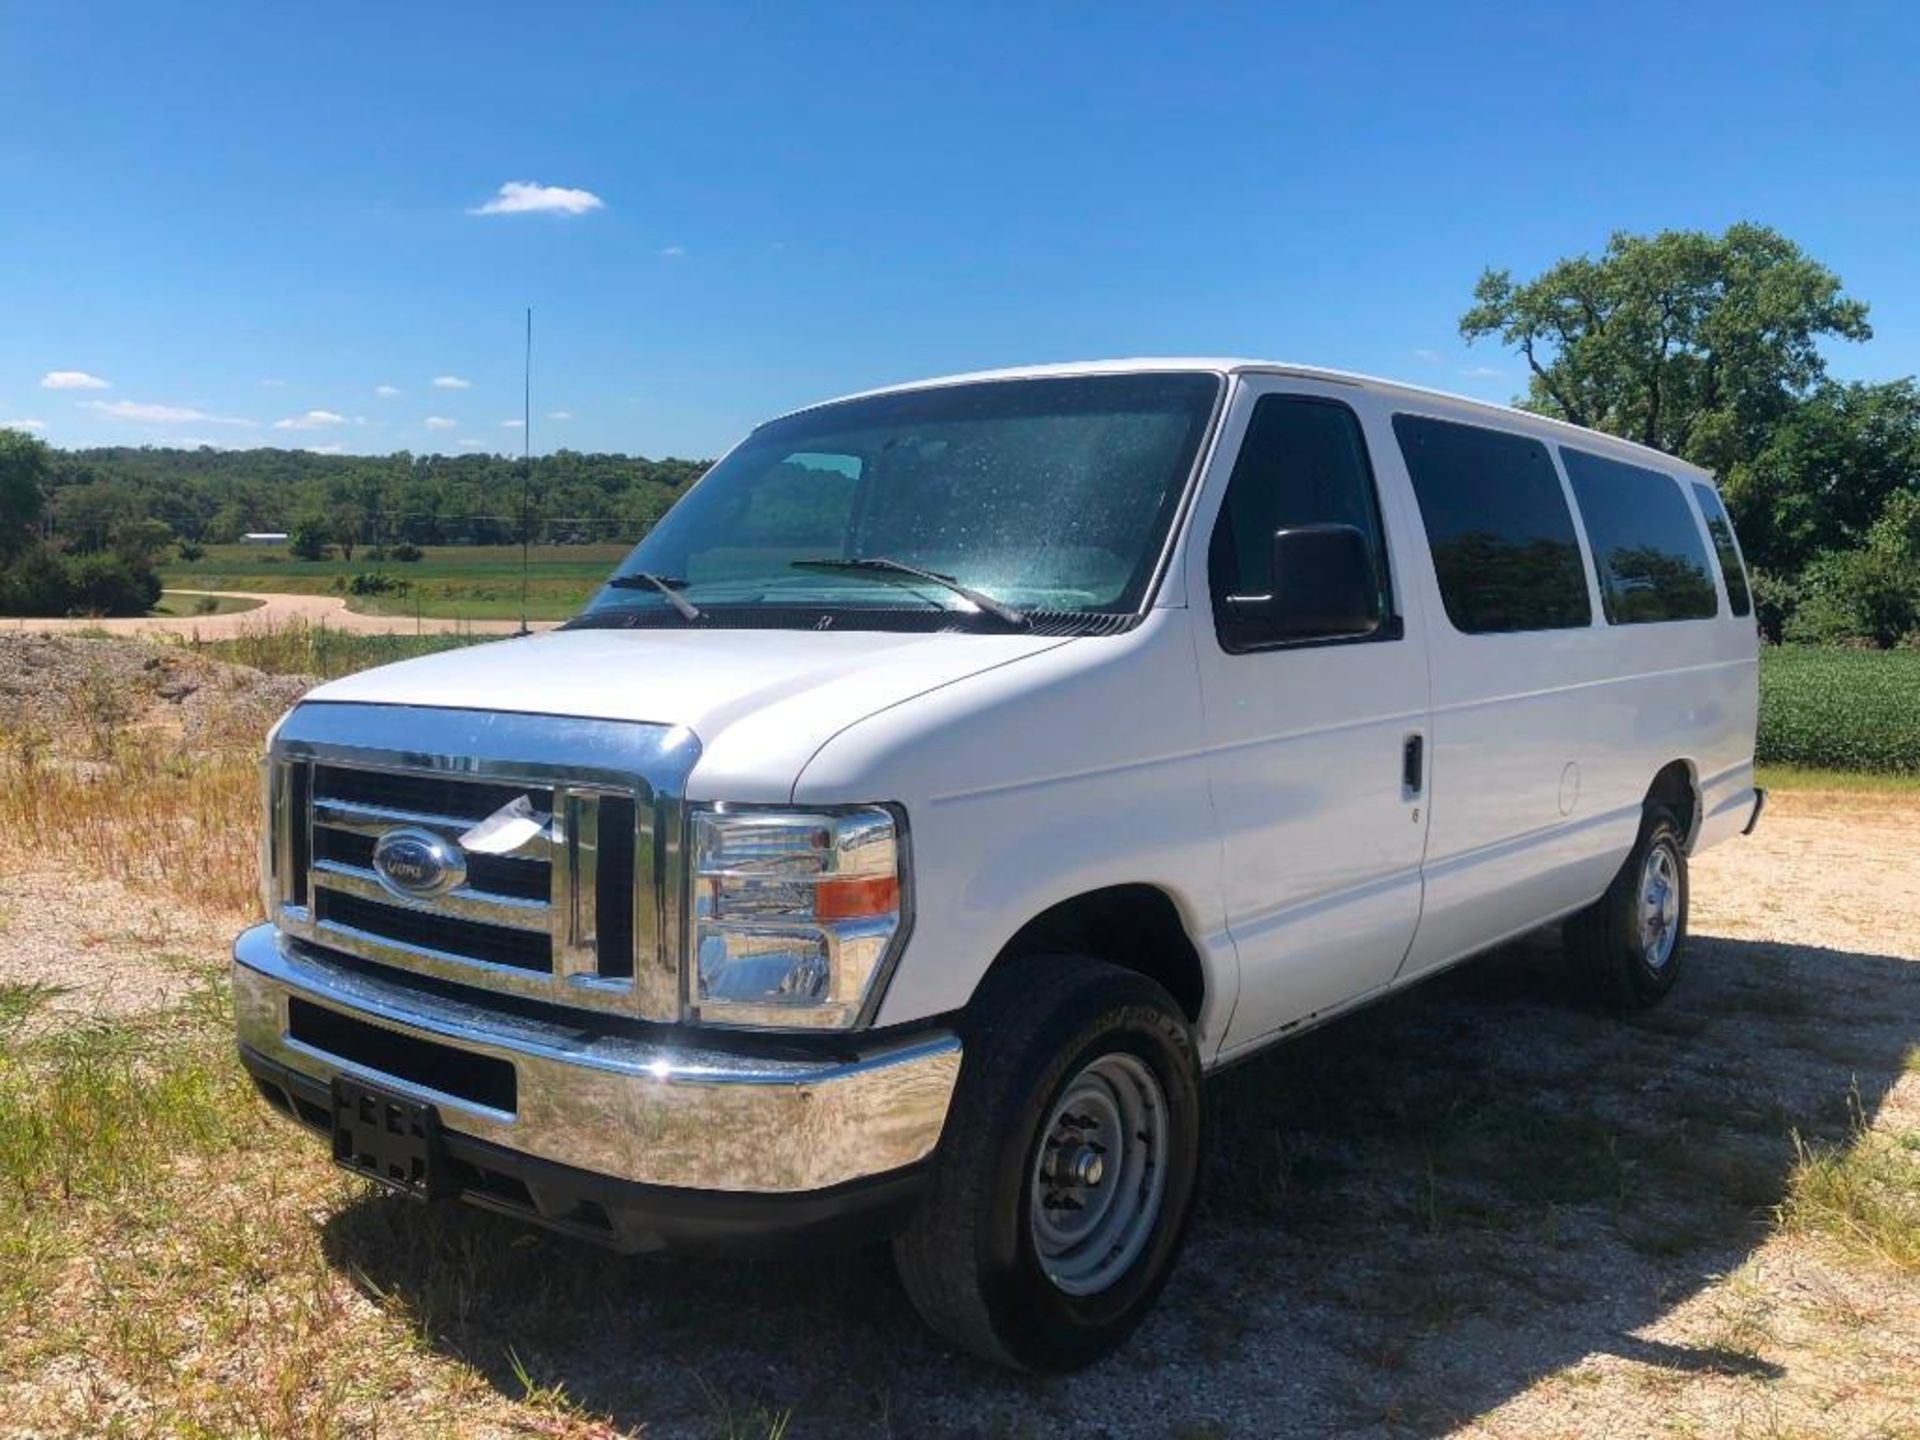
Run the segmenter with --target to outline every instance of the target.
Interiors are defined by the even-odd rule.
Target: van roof
[[[1378,377],[1315,366],[1240,357],[1142,357],[1013,367],[955,374],[880,387],[796,408],[794,414],[828,405],[885,394],[979,382],[1088,375],[1163,372],[1200,372],[1224,375],[1275,374],[1345,385],[1416,401],[1442,401],[1450,409],[1470,411],[1565,442],[1585,444],[1711,481],[1711,473],[1682,459],[1619,437],[1514,407]]]

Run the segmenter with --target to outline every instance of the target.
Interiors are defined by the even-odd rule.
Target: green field
[[[258,608],[262,602],[223,596],[184,593],[167,589],[151,613],[156,616],[177,617],[211,616],[239,613]]]
[[[354,560],[298,561],[287,556],[282,548],[240,545],[208,546],[200,558],[191,562],[175,560],[160,570],[166,588],[344,595],[352,609],[369,613],[508,620],[520,615],[521,553],[518,546],[427,547],[418,562],[374,561],[357,551]],[[529,553],[527,610],[530,619],[563,619],[575,614],[628,550],[625,545],[535,546]],[[353,577],[378,573],[407,582],[405,594],[355,595],[347,591]]]
[[[1757,753],[1762,764],[1842,771],[1920,775],[1920,651],[1882,651],[1786,646],[1763,650],[1760,671],[1760,717]]]

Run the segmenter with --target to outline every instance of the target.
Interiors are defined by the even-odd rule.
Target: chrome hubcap
[[[1156,1228],[1164,1198],[1169,1144],[1167,1106],[1162,1088],[1149,1067],[1134,1055],[1115,1053],[1096,1058],[1064,1086],[1044,1125],[1029,1184],[1030,1231],[1040,1263],[1054,1285],[1069,1295],[1093,1295],[1113,1285],[1132,1266]]]
[[[1643,865],[1639,891],[1639,939],[1643,957],[1650,968],[1659,971],[1671,961],[1677,939],[1680,905],[1679,860],[1669,845],[1660,842],[1651,848]]]

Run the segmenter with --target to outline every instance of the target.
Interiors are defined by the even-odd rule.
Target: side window
[[[1209,577],[1217,630],[1227,649],[1251,648],[1258,642],[1228,610],[1227,596],[1268,593],[1272,588],[1272,544],[1276,530],[1312,524],[1349,524],[1367,538],[1381,589],[1380,615],[1393,616],[1390,573],[1372,470],[1358,419],[1345,404],[1310,396],[1266,395],[1256,402],[1210,542]],[[1376,634],[1385,639],[1399,633],[1389,625]]]
[[[1697,523],[1677,482],[1667,474],[1563,446],[1561,452],[1586,528],[1599,576],[1604,610],[1610,624],[1629,624],[1708,618],[1717,613],[1718,603],[1709,562]]]
[[[1710,485],[1694,482],[1692,487],[1712,540],[1725,582],[1732,614],[1745,617],[1752,610],[1747,578],[1736,543],[1730,519],[1717,492]]]
[[[1403,414],[1394,416],[1394,428],[1412,480],[1432,554],[1444,607],[1454,628],[1466,633],[1494,633],[1584,627],[1591,623],[1591,602],[1572,517],[1549,453],[1541,442],[1510,432]]]

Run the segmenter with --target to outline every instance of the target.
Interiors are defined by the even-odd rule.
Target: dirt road
[[[251,608],[220,615],[170,617],[22,619],[0,619],[0,629],[56,633],[94,630],[126,635],[194,635],[204,639],[226,638],[254,630],[300,623],[360,634],[437,633],[513,634],[521,628],[516,620],[474,620],[445,617],[364,614],[350,610],[343,598],[328,595],[180,590],[168,593],[189,596],[208,594],[226,598],[261,602]],[[554,628],[556,621],[533,621],[529,628],[536,631]]]

